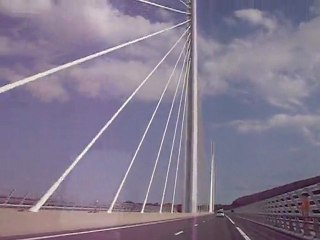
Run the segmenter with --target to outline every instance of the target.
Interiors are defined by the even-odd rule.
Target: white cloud
[[[284,108],[303,107],[304,101],[318,89],[318,80],[320,76],[320,23],[320,17],[311,20],[296,27],[281,22],[267,13],[252,9],[235,11],[235,18],[269,31],[256,31],[241,39],[235,39],[229,43],[220,43],[207,37],[199,36],[200,79],[203,92],[209,95],[225,93],[240,86],[244,87],[248,86],[253,93],[262,98],[272,105]],[[24,1],[18,1],[10,9],[8,1],[2,1],[1,12],[11,16],[25,17],[29,21],[28,31],[40,37],[37,41],[29,41],[18,30],[14,29],[14,37],[0,36],[0,56],[28,56],[34,64],[33,68],[16,69],[20,66],[13,65],[8,67],[12,72],[17,71],[22,76],[27,76],[46,69],[50,66],[65,62],[57,59],[65,59],[68,54],[84,48],[90,53],[98,51],[95,46],[112,46],[118,43],[135,38],[173,24],[172,22],[165,23],[161,22],[153,23],[143,17],[126,15],[113,7],[110,3],[100,0],[91,1],[87,0],[77,1],[58,1],[42,0],[26,6]],[[116,97],[126,96],[145,76],[155,65],[178,37],[181,31],[175,31],[170,33],[121,50],[121,56],[113,53],[109,56],[66,72],[75,84],[77,91],[87,97],[99,97],[107,94]],[[154,99],[158,92],[160,83],[163,84],[177,56],[177,50],[155,78],[155,86],[148,85],[144,93],[146,101]],[[45,94],[39,92],[39,96],[52,96],[47,100],[54,100],[55,92],[58,100],[63,95],[56,89],[64,89],[63,99],[67,99],[68,92],[64,85],[70,79],[66,76],[64,81],[58,81],[52,91],[52,95],[48,94],[49,88],[45,89]],[[19,80],[16,75],[6,76],[5,81],[11,81]],[[85,71],[90,72],[94,77],[90,77]],[[114,88],[119,92],[111,92]],[[33,11],[38,14],[28,14]],[[140,93],[139,98],[145,98]],[[110,83],[113,78],[115,83]]]
[[[320,145],[320,139],[318,135],[320,128],[320,115],[296,115],[278,114],[273,116],[267,120],[263,121],[264,120],[239,120],[231,122],[230,125],[236,128],[239,132],[244,133],[253,133],[257,132],[259,133],[274,129],[285,128],[289,128],[297,130],[304,134],[304,135],[312,144],[316,145]]]
[[[278,27],[272,31],[255,31],[243,38],[239,39],[235,39],[229,43],[223,44],[218,44],[213,41],[209,44],[218,45],[211,57],[202,63],[201,71],[204,77],[205,85],[205,92],[208,94],[224,93],[241,86],[247,86],[250,90],[254,94],[264,99],[272,105],[284,108],[293,108],[303,106],[304,102],[319,86],[318,80],[320,77],[319,65],[320,67],[320,44],[320,16],[308,22],[306,22],[296,27],[286,23],[274,25]],[[269,18],[264,14],[256,10],[241,10],[238,16],[246,19],[252,23],[263,25],[264,23],[275,20]],[[215,84],[219,86],[219,91],[216,90]]]
[[[310,8],[310,12],[313,14],[317,16],[320,15],[320,2],[319,0],[315,0]]]
[[[60,0],[56,1],[52,0],[31,1],[15,0],[16,4],[11,5],[9,0],[5,0],[0,8],[0,12],[10,16],[25,18],[29,23],[30,28],[39,35],[39,38],[45,38],[51,42],[52,46],[57,45],[58,49],[68,46],[80,46],[84,43],[89,43],[102,42],[107,45],[113,45],[123,41],[130,40],[138,36],[142,36],[146,34],[169,26],[170,20],[166,23],[158,22],[152,23],[147,19],[141,16],[132,16],[124,14],[115,8],[106,0],[72,0],[68,1]],[[32,4],[27,3],[32,2]]]
[[[276,29],[277,27],[277,21],[267,16],[266,13],[263,12],[257,9],[241,9],[243,10],[239,10],[235,11],[235,16],[238,18],[246,21],[254,26],[261,26],[271,31]]]
[[[68,100],[69,98],[68,94],[66,90],[63,86],[62,81],[58,76],[50,76],[49,78],[44,81],[39,81],[32,84],[27,85],[26,88],[31,94],[33,96],[39,99],[44,102],[48,102],[56,100],[60,102],[62,102]],[[16,66],[14,70],[12,69],[13,70],[6,68],[0,68],[1,76],[1,77],[9,79],[21,79],[25,76],[21,73],[27,72],[25,68],[20,66]]]
[[[41,47],[45,47],[45,42],[39,41],[34,41],[34,42],[23,40],[25,39],[14,39],[7,36],[1,36],[0,34],[0,56],[11,56],[22,57],[20,56],[27,57],[31,57],[35,56],[36,53],[39,58],[45,57],[44,56],[43,52],[40,51]],[[44,52],[47,53],[46,49]]]
[[[101,0],[61,1],[43,0],[41,5],[34,3],[29,6],[23,1],[17,1],[11,6],[8,1],[4,1],[0,11],[9,16],[26,18],[30,23],[28,30],[40,37],[35,41],[31,41],[17,30],[12,30],[18,37],[0,36],[0,56],[13,56],[17,59],[21,57],[27,57],[31,59],[34,67],[23,67],[23,63],[3,67],[7,74],[1,74],[0,79],[12,82],[57,65],[56,55],[59,58],[78,48],[88,48],[97,45],[102,45],[106,48],[165,28],[172,25],[172,22],[152,22],[140,16],[134,16],[126,15],[115,8],[108,2]],[[43,101],[62,100],[68,100],[68,91],[66,87],[72,83],[81,95],[92,98],[104,96],[119,97],[128,96],[133,90],[147,75],[177,39],[182,32],[182,28],[177,31],[172,31],[163,35],[121,50],[120,54],[116,53],[65,71],[59,75],[28,85],[27,89],[36,97]],[[165,63],[157,72],[152,80],[154,84],[147,85],[138,96],[142,100],[155,100],[168,78],[180,50],[175,50]],[[173,93],[173,84],[169,90]],[[18,29],[24,26],[18,25]],[[96,49],[88,53],[100,50]]]
[[[258,131],[259,132],[265,131],[274,128],[284,127],[301,126],[307,126],[320,125],[320,116],[310,115],[293,115],[293,116],[285,114],[277,114],[272,117],[266,121],[247,120],[243,121],[241,120],[233,122],[232,125],[235,125],[239,131],[244,132]]]
[[[119,60],[111,59],[107,61],[99,61],[92,65],[87,67],[79,67],[72,69],[68,75],[69,80],[75,87],[78,92],[85,96],[93,98],[106,96],[116,98],[120,98],[124,96],[129,96],[139,84],[148,74],[152,66],[148,63],[137,61]],[[149,80],[150,84],[149,83],[138,92],[137,97],[142,100],[153,101],[159,97],[165,84],[164,83],[169,77],[172,67],[165,64],[162,70]],[[174,79],[173,82],[170,86],[169,91],[172,95],[176,81]],[[178,70],[176,72],[175,79],[177,79]]]
[[[52,2],[46,0],[42,1],[26,0],[4,0],[0,1],[0,12],[9,14],[15,16],[24,16],[28,14],[38,14],[48,10],[52,7]]]
[[[147,19],[140,16],[134,16],[126,15],[111,6],[108,2],[99,0],[94,1],[82,0],[80,5],[78,1],[61,1],[54,7],[49,15],[42,17],[41,26],[43,31],[48,31],[55,34],[58,39],[60,35],[65,36],[70,34],[71,40],[82,41],[80,40],[91,41],[102,41],[110,44],[114,44],[134,38],[138,36],[142,36],[146,34],[169,26],[168,24],[162,23],[152,23]],[[59,28],[55,28],[58,24]]]

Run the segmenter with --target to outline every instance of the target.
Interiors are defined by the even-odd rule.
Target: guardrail
[[[102,205],[80,206],[75,204],[69,203],[60,203],[55,201],[51,202],[49,201],[45,206],[44,204],[43,209],[52,210],[59,210],[80,211],[99,212],[108,211],[109,205]],[[37,200],[33,199],[34,200],[24,198],[16,197],[6,197],[2,196],[0,199],[0,208],[14,208],[23,211],[28,209],[34,205]],[[114,207],[114,212],[140,212],[142,207],[142,203],[123,202],[125,203],[117,203]],[[145,212],[159,212],[160,206],[159,204],[146,204],[145,208]],[[208,212],[209,206],[207,205],[198,205],[198,212]],[[171,205],[172,204],[168,203],[163,205],[163,212],[171,212]],[[183,207],[179,204],[174,206],[174,212],[181,212]]]
[[[232,211],[240,217],[275,228],[299,237],[309,239],[320,239],[320,183],[312,185],[289,192],[270,198],[233,209]]]
[[[78,211],[99,212],[108,211],[109,206],[85,206],[87,207],[81,206],[63,206],[51,205],[47,205],[42,207],[44,208],[42,209],[51,210],[57,210]],[[133,206],[120,205],[119,203],[119,206],[115,206],[114,211],[115,212],[140,212],[142,204],[137,204],[137,206],[131,205]],[[0,204],[0,208],[13,208],[17,209],[21,211],[26,210],[33,206],[32,204]],[[146,212],[158,212],[160,207],[161,206],[147,206],[146,208]],[[163,207],[164,212],[170,212],[171,208],[167,207]]]
[[[110,205],[106,204],[105,205],[97,203],[85,206],[81,205],[77,205],[76,203],[65,202],[61,202],[52,200],[47,202],[43,207],[43,209],[50,210],[57,210],[78,211],[99,212],[108,211]],[[0,196],[0,208],[13,208],[22,211],[26,210],[33,206],[38,199],[29,199],[24,197],[20,197],[9,195],[7,196]],[[114,204],[114,212],[140,212],[142,207],[142,203],[126,202],[121,203]],[[145,212],[159,212],[160,204],[155,204],[147,203],[145,207]],[[172,204],[168,203],[163,205],[163,212],[171,212],[171,205]],[[179,204],[174,206],[174,212],[181,212],[181,205]],[[205,211],[208,207],[199,206],[199,211]]]

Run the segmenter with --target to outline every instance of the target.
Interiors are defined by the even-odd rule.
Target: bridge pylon
[[[190,57],[191,69],[191,73],[189,76],[189,82],[187,91],[188,97],[187,119],[186,130],[186,154],[185,177],[185,185],[184,208],[185,212],[193,213],[197,213],[197,197],[198,193],[197,189],[198,175],[198,158],[199,154],[198,141],[198,67],[197,44],[197,0],[193,0],[189,2],[190,6],[189,10],[191,14],[189,15],[191,19],[191,53]]]

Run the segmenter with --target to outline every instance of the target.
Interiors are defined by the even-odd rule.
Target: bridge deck
[[[142,239],[157,240],[163,239],[170,240],[189,240],[200,239],[207,240],[211,239],[228,240],[271,240],[269,239],[278,240],[285,240],[296,239],[296,238],[271,229],[231,215],[231,221],[227,218],[218,218],[213,215],[203,215],[186,218],[186,215],[182,214],[185,217],[181,219],[171,219],[163,221],[144,223],[117,227],[99,228],[90,228],[74,231],[64,231],[41,234],[28,234],[12,237],[5,237],[1,239],[5,240],[22,239],[26,240],[49,239],[55,239],[59,240],[66,239],[71,240],[75,239],[79,240],[84,239],[88,239],[103,240],[107,239],[122,240],[138,240]],[[155,214],[140,214],[140,216],[153,215],[153,218]],[[137,216],[137,214],[124,214],[127,216]],[[240,233],[242,232],[246,233],[247,237]]]
[[[0,237],[18,235],[26,235],[52,232],[75,231],[83,229],[110,227],[148,222],[175,219],[202,215],[204,214],[190,214],[178,213],[174,214],[168,213],[147,213],[143,214],[139,213],[107,213],[105,212],[89,213],[85,211],[74,211],[52,210],[43,210],[37,213],[34,213],[26,211],[20,212],[16,209],[0,208]]]

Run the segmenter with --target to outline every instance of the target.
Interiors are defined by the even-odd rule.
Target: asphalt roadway
[[[205,216],[183,219],[148,223],[101,229],[93,229],[83,230],[76,232],[70,232],[46,234],[34,236],[24,236],[0,238],[4,240],[11,240],[15,239],[24,240],[38,240],[42,239],[65,240],[143,240],[227,240],[286,240],[297,239],[279,232],[235,216],[227,217],[216,217],[213,215],[205,215]]]

